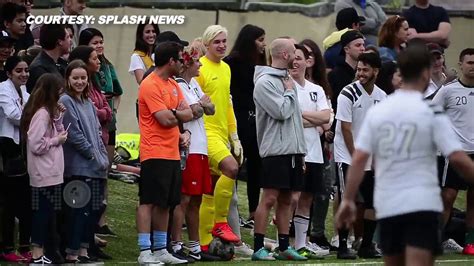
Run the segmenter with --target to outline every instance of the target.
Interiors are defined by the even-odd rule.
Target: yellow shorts
[[[230,145],[227,140],[223,140],[222,137],[216,136],[208,136],[208,156],[210,169],[212,175],[220,176],[221,172],[219,169],[219,163],[227,157],[232,155],[230,149]]]

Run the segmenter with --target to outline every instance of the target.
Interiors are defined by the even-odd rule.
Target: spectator
[[[431,78],[428,87],[424,93],[424,97],[428,99],[433,99],[438,90],[442,85],[446,84],[447,77],[445,73],[444,74],[445,66],[444,49],[440,48],[442,47],[436,43],[428,43],[427,46],[432,58]]]
[[[73,25],[70,24],[66,24],[64,25],[67,32],[68,36],[71,40],[74,38],[74,29]],[[69,53],[72,51],[73,47],[72,41],[70,42],[71,44],[68,53],[65,54],[60,58],[67,62],[69,59]]]
[[[24,37],[26,30],[26,9],[24,6],[13,3],[7,3],[2,6],[1,17],[1,28],[3,29],[3,33],[7,33],[8,35],[16,40],[14,47],[15,49],[15,54],[22,50],[26,49],[33,44],[27,41]]]
[[[373,45],[377,44],[378,34],[382,24],[386,21],[387,17],[385,13],[381,7],[376,1],[372,0],[337,0],[335,4],[335,11],[337,12],[345,8],[354,8],[361,17],[362,15],[365,19],[364,24],[360,29],[360,31],[366,38],[366,45],[372,44]]]
[[[32,254],[32,263],[37,264],[52,264],[51,260],[44,256],[43,246],[48,236],[48,225],[55,212],[61,209],[62,201],[61,184],[63,183],[64,163],[64,158],[62,144],[67,140],[67,134],[62,123],[63,115],[66,110],[63,105],[58,104],[59,94],[63,86],[63,81],[53,74],[45,74],[37,82],[36,87],[27,104],[23,113],[21,124],[21,131],[22,137],[26,143],[26,151],[33,202],[32,211],[32,225],[31,243],[33,247]]]
[[[3,173],[1,177],[1,184],[2,192],[5,202],[4,210],[2,216],[2,233],[4,249],[3,252],[3,258],[10,262],[25,262],[31,259],[30,251],[31,221],[31,194],[25,161],[20,144],[20,120],[24,107],[28,100],[29,95],[26,91],[25,83],[28,81],[28,64],[17,56],[12,56],[7,59],[5,65],[5,70],[9,78],[0,84],[0,132],[1,156],[3,159]],[[15,254],[15,216],[19,221],[19,249],[20,255]]]
[[[398,15],[391,17],[383,24],[379,34],[379,43],[378,41],[380,57],[383,63],[391,61],[396,61],[397,56],[400,51],[405,47],[408,40],[409,27],[408,23],[405,18]]]
[[[178,124],[188,122],[193,118],[192,112],[184,99],[178,84],[171,77],[178,75],[182,65],[182,45],[175,42],[165,42],[159,44],[155,50],[155,61],[156,69],[140,85],[138,100],[139,108],[140,150],[141,172],[139,182],[139,193],[140,201],[137,211],[138,244],[141,251],[137,261],[142,264],[163,262],[169,264],[184,263],[188,262],[177,258],[167,252],[167,233],[169,217],[169,210],[180,203],[181,175],[179,145],[188,146],[190,139],[189,134],[180,135]],[[151,249],[151,236],[153,240],[153,253]],[[163,148],[156,149],[157,145]]]
[[[55,24],[49,24],[41,27],[40,38],[40,43],[43,49],[37,57],[33,61],[30,66],[30,77],[26,85],[29,92],[32,92],[33,89],[37,80],[42,75],[46,73],[51,73],[55,74],[60,78],[62,78],[64,71],[64,67],[66,64],[60,57],[69,52],[71,41],[64,26]]]
[[[146,23],[138,25],[136,32],[135,46],[134,51],[131,57],[131,60],[129,68],[129,73],[134,75],[136,81],[139,85],[143,78],[144,73],[151,67],[153,66],[153,60],[152,55],[154,51],[156,38],[160,31],[158,25],[154,24],[150,24],[148,20]]]
[[[452,30],[448,14],[443,7],[431,5],[428,0],[416,0],[413,6],[403,12],[403,15],[407,20],[411,28],[409,30],[409,39],[421,39],[428,43],[433,42],[437,43],[443,47],[447,48],[450,44],[449,35]]]
[[[88,255],[89,244],[94,240],[94,229],[100,217],[100,211],[103,198],[106,174],[109,165],[106,150],[100,135],[100,129],[98,117],[94,106],[89,97],[91,88],[87,65],[79,59],[70,62],[66,70],[66,84],[65,93],[60,97],[60,101],[68,111],[64,113],[63,123],[68,129],[68,137],[63,147],[64,151],[65,167],[64,176],[66,185],[72,182],[78,182],[92,191],[91,198],[87,204],[81,207],[68,203],[66,225],[68,234],[66,244],[66,263],[87,263],[91,261]]]
[[[8,57],[12,55],[14,44],[16,40],[8,36],[6,36],[2,34],[0,34],[0,82],[6,81],[8,78],[8,76],[4,68],[4,65]]]
[[[255,105],[253,100],[254,82],[253,78],[256,65],[266,65],[265,50],[265,31],[259,27],[247,23],[241,30],[229,55],[223,59],[229,66],[231,70],[231,75],[230,90],[238,127],[238,134],[242,142],[244,153],[246,158],[247,180],[247,192],[249,211],[249,217],[245,223],[249,227],[253,228],[254,222],[254,213],[258,205],[260,194],[260,188],[259,183],[261,172],[261,160],[258,153],[258,148],[256,136],[255,109]]]
[[[396,62],[390,61],[382,64],[382,66],[376,80],[376,85],[384,91],[387,95],[391,94],[397,90],[398,89],[402,87],[402,81],[399,70],[396,64]]]
[[[60,11],[60,15],[67,15],[72,16],[83,15],[83,13],[86,7],[86,0],[61,0],[62,6],[61,10]],[[85,29],[89,27],[86,23],[82,24],[72,24],[73,28],[74,36],[72,40],[72,45],[71,49],[73,49],[78,45],[79,41],[80,33]]]
[[[363,24],[365,19],[366,18],[358,16],[356,10],[353,8],[346,8],[341,10],[337,13],[336,22],[336,26],[337,30],[324,39],[323,43],[324,55],[324,59],[326,63],[326,67],[330,70],[336,67],[337,64],[344,62],[344,56],[341,55],[342,46],[340,45],[341,36],[349,30],[360,30],[360,28]]]

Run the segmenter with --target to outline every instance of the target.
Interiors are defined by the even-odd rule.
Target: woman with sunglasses
[[[397,56],[400,51],[404,49],[408,40],[409,32],[409,25],[406,19],[398,15],[387,18],[389,19],[383,24],[379,33],[379,52],[383,63],[391,61],[396,61]]]

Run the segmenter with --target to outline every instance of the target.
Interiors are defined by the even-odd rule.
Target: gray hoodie
[[[306,154],[306,146],[304,138],[302,116],[298,101],[296,90],[285,90],[282,79],[287,75],[287,70],[264,66],[256,66],[254,77],[255,87],[253,95],[256,107],[257,140],[259,148],[259,153],[262,158],[272,156],[298,154]]]

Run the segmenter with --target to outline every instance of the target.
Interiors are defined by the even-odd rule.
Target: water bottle
[[[188,155],[188,149],[186,148],[181,147],[180,150],[180,162],[181,170],[184,170],[186,167],[186,162]]]

